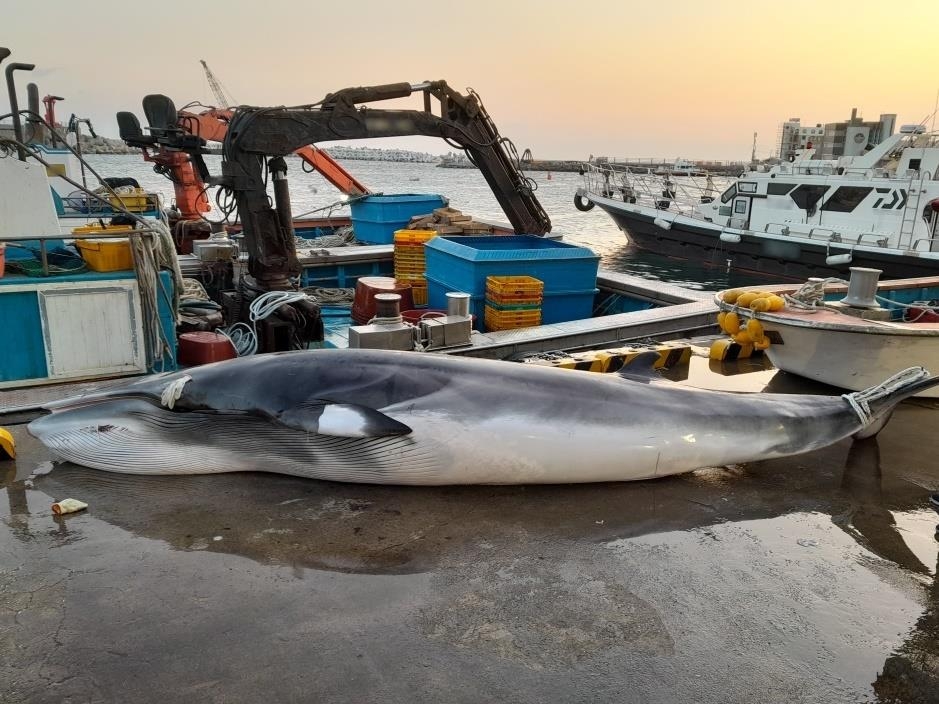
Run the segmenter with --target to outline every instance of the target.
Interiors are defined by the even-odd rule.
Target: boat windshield
[[[721,202],[726,204],[737,195],[737,188],[736,184],[732,184],[721,196]]]

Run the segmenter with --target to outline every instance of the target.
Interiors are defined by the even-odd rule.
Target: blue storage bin
[[[447,238],[439,236],[425,244],[426,275],[428,282],[429,308],[446,308],[446,291],[460,291],[471,294],[471,310],[478,320],[484,319],[486,276],[532,276],[544,282],[544,301],[542,305],[542,322],[547,324],[591,317],[593,307],[599,259],[590,249],[531,235],[514,235]]]
[[[445,206],[449,201],[442,196],[433,194],[403,194],[389,195],[375,194],[352,202],[350,206],[353,229],[357,240],[374,244],[391,244],[394,240],[394,231],[405,228],[413,216],[430,214],[434,210]]]

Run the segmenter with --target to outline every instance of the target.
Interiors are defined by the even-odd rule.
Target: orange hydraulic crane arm
[[[352,196],[365,195],[372,192],[354,177],[326,152],[308,144],[296,150],[295,154],[324,177],[328,181],[343,193]],[[234,114],[234,109],[210,109],[197,114],[180,110],[178,124],[183,130],[208,142],[223,142],[227,133],[229,124]]]

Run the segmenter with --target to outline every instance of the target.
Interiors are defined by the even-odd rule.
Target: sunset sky
[[[447,4],[412,0],[340,2],[293,0],[141,3],[107,0],[87,4],[50,0],[43,3],[18,3],[4,8],[2,44],[13,50],[12,60],[37,64],[32,75],[19,74],[20,100],[25,107],[25,83],[36,80],[42,95],[51,92],[68,98],[59,108],[60,121],[73,112],[90,117],[101,134],[117,136],[114,112],[129,108],[142,117],[140,101],[146,93],[165,92],[180,106],[192,100],[212,102],[199,60],[203,57],[238,102],[259,105],[300,104],[347,86],[443,79],[462,91],[469,85],[478,91],[502,134],[540,158],[583,158],[593,155],[748,159],[755,131],[758,157],[773,152],[779,123],[792,116],[820,123],[848,118],[853,106],[868,120],[886,112],[898,113],[898,124],[919,122],[933,113],[939,88],[939,60],[935,40],[939,11],[938,0],[908,0],[902,3],[789,0],[785,2],[592,2],[481,0]],[[440,153],[450,149],[437,140],[409,139],[390,144]]]

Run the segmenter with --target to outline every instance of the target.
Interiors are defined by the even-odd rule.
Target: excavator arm
[[[326,152],[318,149],[312,145],[305,145],[295,150],[295,154],[344,194],[355,196],[367,195],[371,191],[348,172]],[[234,113],[234,109],[228,108],[222,109],[214,108],[198,113],[179,111],[179,127],[191,134],[201,138],[207,142],[223,142]]]
[[[264,288],[287,288],[289,277],[300,273],[293,241],[291,214],[283,157],[317,141],[421,135],[439,137],[464,149],[483,175],[516,232],[543,235],[551,231],[551,221],[535,197],[529,180],[523,175],[475,93],[463,95],[450,88],[443,80],[413,85],[405,83],[343,89],[326,97],[321,103],[310,107],[239,108],[231,119],[223,146],[222,181],[235,195],[249,257],[249,272]],[[424,110],[385,110],[356,106],[362,103],[406,97],[418,92],[423,94]],[[275,203],[273,208],[267,198],[264,157],[273,157],[267,164],[273,180]],[[432,98],[437,100],[439,115],[432,112]]]
[[[121,137],[128,145],[141,148],[145,160],[154,164],[157,171],[167,176],[173,182],[177,207],[183,220],[196,220],[211,209],[206,193],[204,168],[197,162],[194,169],[193,158],[183,150],[187,146],[177,146],[178,140],[161,120],[166,116],[159,110],[158,125],[150,121],[151,133],[156,127],[156,132],[149,136],[144,134],[137,119],[131,112],[117,113]],[[175,125],[181,132],[206,142],[223,142],[235,110],[212,108],[199,113],[182,110],[177,112]],[[351,196],[360,196],[370,193],[369,189],[350,174],[335,160],[325,152],[311,145],[306,145],[295,151],[297,155],[340,191]],[[191,153],[195,150],[190,143],[187,150]],[[153,111],[145,109],[150,119]]]

